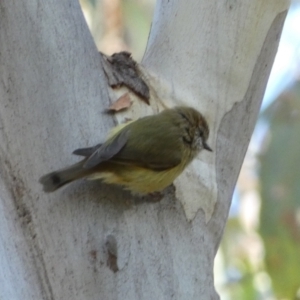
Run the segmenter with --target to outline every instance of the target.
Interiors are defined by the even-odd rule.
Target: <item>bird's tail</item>
[[[84,169],[83,166],[85,160],[84,160],[67,168],[50,173],[45,175],[41,177],[39,181],[43,186],[43,190],[46,192],[53,192],[63,186],[73,181],[84,177],[88,175],[89,174],[89,170]]]

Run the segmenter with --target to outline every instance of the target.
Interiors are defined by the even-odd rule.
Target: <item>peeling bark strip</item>
[[[108,112],[116,112],[127,109],[128,108],[132,105],[132,102],[130,98],[129,93],[125,93],[125,94],[118,98],[116,102],[115,102],[108,108]]]
[[[142,78],[139,70],[138,65],[132,58],[130,53],[124,51],[122,52],[116,53],[111,56],[107,56],[100,52],[102,56],[103,60],[103,67],[108,80],[109,84],[112,88],[118,88],[122,86],[126,86],[128,88],[138,96],[145,102],[149,105],[150,94],[148,86]]]

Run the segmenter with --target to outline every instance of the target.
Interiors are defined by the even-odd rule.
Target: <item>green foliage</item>
[[[264,242],[265,250],[265,266],[272,280],[273,288],[277,298],[296,299],[296,294],[300,287],[300,100],[300,84],[298,81],[294,86],[275,101],[265,113],[264,116],[270,123],[270,131],[266,140],[264,152],[260,157],[261,167],[260,173],[262,202],[260,220],[260,233]]]
[[[141,60],[143,54],[146,46],[153,12],[154,3],[148,6],[144,3],[136,1],[125,0],[122,4],[124,16],[125,24],[125,37],[126,43],[130,46],[131,50],[134,55],[135,59]]]
[[[244,247],[245,235],[244,229],[242,228],[238,218],[230,218],[227,223],[222,242],[221,249],[224,260],[224,268],[226,271],[227,282],[223,288],[223,290],[230,294],[230,299],[238,299],[249,300],[260,299],[258,293],[254,284],[255,272]]]

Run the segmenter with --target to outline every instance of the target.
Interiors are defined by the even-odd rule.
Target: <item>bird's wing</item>
[[[165,153],[160,153],[156,156],[149,152],[140,152],[144,149],[140,148],[141,151],[130,151],[130,153],[121,153],[121,152],[112,158],[111,161],[121,164],[137,166],[140,167],[150,169],[157,171],[163,171],[175,167],[180,164],[181,160],[181,156],[179,152],[171,151],[169,153],[163,152]]]
[[[169,122],[160,122],[159,118],[156,123],[154,122],[145,118],[135,121],[139,123],[132,123],[133,126],[129,125],[130,131],[126,145],[115,155],[111,159],[112,162],[123,164],[129,164],[160,171],[175,167],[181,162],[183,154],[184,148],[179,128],[176,126],[170,126]]]
[[[80,156],[88,157],[89,156],[93,154],[96,150],[102,146],[102,144],[97,144],[96,146],[85,148],[80,148],[73,151],[73,154]]]
[[[140,119],[129,124],[124,127],[93,152],[87,159],[83,168],[92,168],[101,163],[106,161],[110,161],[119,164],[132,165],[159,171],[165,170],[176,166],[181,163],[185,151],[187,150],[182,140],[182,133],[178,125],[174,123],[171,119],[164,119],[153,116]],[[82,152],[76,150],[76,154]]]
[[[101,163],[110,159],[116,155],[126,144],[128,139],[129,131],[130,130],[124,129],[111,140],[101,145],[92,153],[83,166],[83,167],[87,169],[92,168]]]

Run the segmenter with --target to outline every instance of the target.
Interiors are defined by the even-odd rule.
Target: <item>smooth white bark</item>
[[[0,255],[1,259],[0,278],[0,299],[144,299],[218,299],[213,283],[213,261],[226,221],[233,188],[252,132],[275,53],[289,2],[285,0],[271,1],[185,1],[159,1],[156,10],[143,65],[152,76],[163,104],[169,106],[179,103],[194,105],[207,116],[211,125],[211,143],[215,151],[213,156],[203,155],[199,161],[200,171],[205,167],[206,172],[191,171],[194,177],[199,175],[207,191],[196,198],[191,183],[186,191],[182,184],[184,175],[177,185],[180,201],[170,198],[154,204],[145,203],[133,204],[130,195],[114,188],[89,182],[78,182],[54,194],[46,195],[42,191],[37,179],[45,173],[77,161],[70,153],[76,148],[99,143],[114,121],[102,112],[109,106],[108,92],[99,56],[77,2],[50,0],[44,2],[33,0],[20,2],[4,0],[0,5],[0,202]],[[150,110],[136,102],[132,110],[137,115]],[[153,100],[154,111],[164,106]],[[204,212],[198,208],[204,208],[210,220],[206,225]]]

